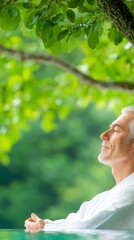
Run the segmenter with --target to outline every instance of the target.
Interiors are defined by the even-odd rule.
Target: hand
[[[26,220],[24,225],[26,229],[25,231],[27,232],[36,233],[34,232],[39,232],[44,230],[45,225],[47,222],[39,218],[36,214],[32,213],[30,218],[29,218]]]

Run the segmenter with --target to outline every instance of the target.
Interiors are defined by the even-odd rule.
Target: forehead
[[[114,125],[118,124],[119,125],[123,127],[124,126],[125,127],[129,126],[128,125],[131,120],[134,120],[134,113],[127,113],[120,115],[116,120],[112,122],[111,126]]]

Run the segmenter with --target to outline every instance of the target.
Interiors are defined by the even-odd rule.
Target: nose
[[[108,141],[110,136],[109,135],[109,131],[111,130],[108,130],[104,132],[100,135],[100,137],[103,141],[104,140]]]

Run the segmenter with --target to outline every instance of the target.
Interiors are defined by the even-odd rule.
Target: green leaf
[[[64,38],[67,34],[68,33],[68,29],[66,29],[62,31],[58,34],[57,38],[58,40],[59,41]]]
[[[52,29],[52,37],[48,39],[47,39],[44,37],[43,41],[46,48],[48,48],[52,47],[53,51],[52,49],[52,52],[57,52],[57,49],[55,49],[55,46],[59,48],[59,44],[60,45],[60,49],[61,51],[61,46],[59,41],[57,40],[57,36],[60,31],[60,29],[58,25],[56,25],[50,29]],[[59,54],[59,49],[58,52]]]
[[[103,30],[102,26],[100,22],[95,22],[97,23],[92,24],[89,29],[88,42],[89,47],[93,49],[96,48],[99,42],[99,38],[102,34]]]
[[[75,17],[76,17],[74,12],[70,9],[69,8],[67,12],[67,16],[69,20],[69,21],[73,23],[75,21]]]
[[[53,36],[52,25],[50,21],[46,21],[44,25],[44,22],[40,21],[38,21],[36,27],[36,32],[37,36],[41,38],[43,41],[46,48],[50,47],[53,43],[53,39],[52,38]]]
[[[81,36],[82,32],[82,28],[79,26],[78,27],[74,29],[73,34],[74,37],[77,38]]]
[[[43,27],[44,28],[44,32],[43,36],[47,39],[51,38],[52,36],[52,26],[51,21],[46,21]]]
[[[33,5],[33,4],[27,1],[25,2],[23,2],[22,5],[25,9],[29,9],[34,6]]]
[[[41,0],[38,6],[39,9],[40,7],[40,9],[48,5],[48,0]]]
[[[76,8],[81,1],[82,0],[67,0],[68,4],[68,7],[71,8]]]
[[[25,25],[28,29],[32,29],[32,28],[34,25],[38,20],[38,16],[35,11],[34,11],[30,13],[27,17]]]
[[[49,48],[51,52],[55,55],[59,55],[61,51],[62,47],[62,45],[60,41],[56,41],[49,47],[51,48]]]
[[[64,15],[61,13],[58,14],[52,18],[52,22],[57,23],[59,23],[61,21],[62,23],[64,19]]]
[[[90,1],[85,1],[84,4],[85,8],[85,12],[87,12],[90,11],[88,12],[93,11],[95,14],[96,10],[96,9],[94,5],[94,2],[89,0]]]
[[[114,24],[112,24],[110,29],[109,30],[108,36],[109,40],[113,41],[115,45],[117,45],[121,42],[122,42],[123,37],[121,33]]]
[[[10,31],[15,30],[19,25],[21,20],[20,15],[19,9],[18,9],[15,7],[11,6],[8,8],[3,9],[1,13],[0,14],[0,27],[5,30]]]
[[[86,0],[89,5],[93,5],[95,2],[95,0]]]
[[[8,9],[8,13],[11,18],[14,18],[18,16],[19,15],[19,11],[18,8],[14,7],[11,5]]]
[[[84,3],[80,3],[77,8],[80,13],[85,13],[86,11],[86,9],[84,5],[82,4]]]

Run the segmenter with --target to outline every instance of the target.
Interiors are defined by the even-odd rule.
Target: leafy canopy
[[[52,52],[54,48],[58,48],[61,50],[65,50],[65,42],[71,42],[77,45],[77,40],[83,41],[87,41],[89,47],[94,48],[99,44],[99,40],[107,24],[107,32],[109,40],[115,42],[113,43],[118,44],[122,41],[123,37],[122,35],[112,22],[110,22],[103,12],[99,8],[96,0],[31,0],[2,0],[0,3],[0,27],[6,31],[10,31],[14,30],[24,24],[26,28],[35,31],[36,35],[41,38],[44,44],[45,48],[51,49]],[[133,1],[126,1],[131,11],[133,9],[134,5]]]
[[[116,83],[133,83],[134,70],[133,66],[134,62],[134,50],[131,44],[127,40],[122,38],[122,35],[112,22],[101,12],[97,5],[97,2],[92,0],[85,1],[81,0],[53,1],[44,0],[40,1],[4,0],[0,0],[0,46],[7,48],[18,50],[22,50],[26,53],[34,53],[34,55],[47,54],[51,52],[49,64],[43,63],[33,60],[29,60],[22,55],[17,59],[13,54],[1,49],[0,66],[0,159],[5,165],[9,162],[8,153],[21,136],[21,129],[29,129],[29,121],[34,120],[41,119],[41,125],[43,130],[47,132],[57,129],[56,118],[65,119],[74,108],[83,107],[87,107],[91,101],[96,101],[98,107],[101,108],[107,104],[109,108],[114,108],[117,112],[122,107],[129,104],[134,104],[133,92],[116,90]],[[81,82],[81,77],[73,75],[69,69],[66,72],[59,68],[51,64],[53,55],[59,55],[60,59],[70,62],[70,68],[76,66],[79,71],[85,73],[93,79],[97,79],[101,84],[106,82],[115,84],[115,88],[112,90],[108,88],[102,89],[90,84]],[[125,1],[128,5],[130,9],[133,9],[132,1]],[[112,41],[116,44],[115,46]]]

